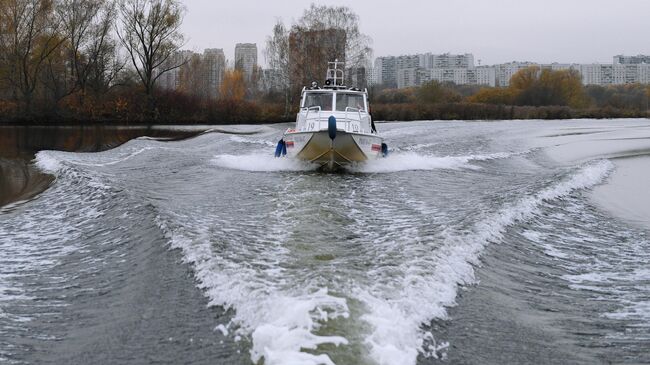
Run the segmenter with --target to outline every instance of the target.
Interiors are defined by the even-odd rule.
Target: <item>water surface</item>
[[[379,124],[392,152],[388,158],[353,167],[342,173],[325,174],[304,163],[271,157],[284,125],[249,128],[243,136],[222,129],[177,142],[138,137],[112,150],[96,153],[38,151],[33,168],[55,177],[49,188],[36,197],[0,209],[0,360],[10,363],[82,363],[357,364],[650,363],[650,284],[648,227],[622,215],[593,195],[619,178],[617,165],[630,155],[638,158],[649,145],[647,121],[500,122],[428,122]],[[642,158],[636,168],[647,168],[647,160]]]

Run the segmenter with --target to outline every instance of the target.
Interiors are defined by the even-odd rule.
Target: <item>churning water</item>
[[[309,164],[271,157],[282,127],[260,127],[256,134],[234,135],[222,130],[175,142],[141,138],[102,153],[38,152],[34,164],[57,179],[35,199],[0,208],[0,363],[150,363],[275,364],[598,363],[649,363],[650,359],[650,246],[647,227],[620,220],[589,198],[594,188],[605,183],[616,170],[616,159],[631,155],[593,153],[590,157],[563,161],[548,156],[552,148],[624,130],[636,135],[650,132],[646,122],[586,122],[418,123],[381,124],[380,129],[393,153],[388,157],[333,174],[317,172]]]

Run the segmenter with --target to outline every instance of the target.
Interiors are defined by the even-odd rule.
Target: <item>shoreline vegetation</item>
[[[302,86],[324,81],[327,62],[336,59],[345,60],[349,86],[365,88],[368,84],[372,39],[360,31],[360,17],[348,7],[312,5],[290,25],[285,25],[279,18],[268,37],[263,52],[269,69],[263,70],[257,65],[244,65],[242,60],[234,60],[234,64],[205,57],[182,49],[186,38],[180,31],[187,9],[179,0],[0,0],[0,28],[4,36],[0,38],[0,125],[155,125],[184,124],[188,125],[263,124],[295,121]],[[468,120],[646,118],[649,114],[650,86],[638,84],[602,86],[583,86],[580,74],[573,70],[550,70],[532,66],[513,75],[507,87],[470,86],[431,81],[415,87],[397,89],[394,85],[374,85],[369,88],[372,118],[377,121]],[[162,79],[173,80],[173,88],[162,88]]]
[[[582,119],[613,119],[650,118],[650,113],[644,110],[626,109],[611,107],[576,109],[566,106],[528,106],[458,102],[425,104],[411,103],[372,104],[372,118],[378,122],[399,122],[448,120],[483,121],[516,120],[559,120]],[[22,116],[7,114],[0,114],[0,125],[13,126],[72,126],[95,125],[136,126],[159,125],[221,125],[244,124],[269,124],[290,123],[295,121],[295,116],[286,117],[281,113],[273,113],[273,109],[280,109],[282,105],[271,106],[271,110],[267,109],[267,105],[259,105],[253,102],[231,106],[227,113],[219,113],[210,108],[185,110],[168,107],[173,110],[167,115],[163,111],[159,117],[151,118],[137,111],[115,115],[105,114],[98,115],[86,114],[41,114],[29,116]]]
[[[510,103],[483,103],[474,101],[480,94],[489,92],[500,93],[507,89],[497,88],[479,88],[477,93],[466,96],[442,97],[420,100],[417,95],[423,93],[423,88],[432,87],[454,91],[459,86],[434,83],[417,88],[370,90],[371,112],[374,121],[402,121],[457,120],[477,121],[518,120],[607,119],[648,118],[650,114],[645,107],[645,95],[638,97],[638,89],[647,90],[645,85],[627,85],[619,87],[599,87],[598,91],[610,92],[615,95],[598,103],[593,102],[584,107],[573,107],[569,105],[533,105]],[[258,101],[240,100],[217,100],[206,102],[178,92],[162,92],[156,96],[158,106],[153,116],[147,111],[145,99],[131,93],[131,98],[127,99],[116,94],[115,100],[108,101],[100,108],[94,107],[88,110],[62,108],[23,115],[0,101],[0,125],[200,125],[261,124],[289,123],[294,121],[298,108],[294,108],[285,116],[283,103],[262,99]]]

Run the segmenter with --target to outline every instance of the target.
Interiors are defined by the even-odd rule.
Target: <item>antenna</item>
[[[344,62],[340,62],[336,58],[334,62],[328,62],[328,68],[326,78],[326,85],[335,87],[339,86],[343,86],[344,82],[344,73],[343,69],[344,65]],[[338,69],[340,65],[341,69]]]

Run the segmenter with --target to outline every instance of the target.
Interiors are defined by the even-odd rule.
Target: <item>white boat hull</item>
[[[322,168],[329,171],[336,170],[344,166],[377,158],[382,155],[382,147],[383,139],[377,135],[362,133],[352,133],[341,130],[337,130],[335,138],[331,139],[327,130],[303,132],[288,130],[284,135],[284,140],[287,150],[287,156],[316,164]]]

